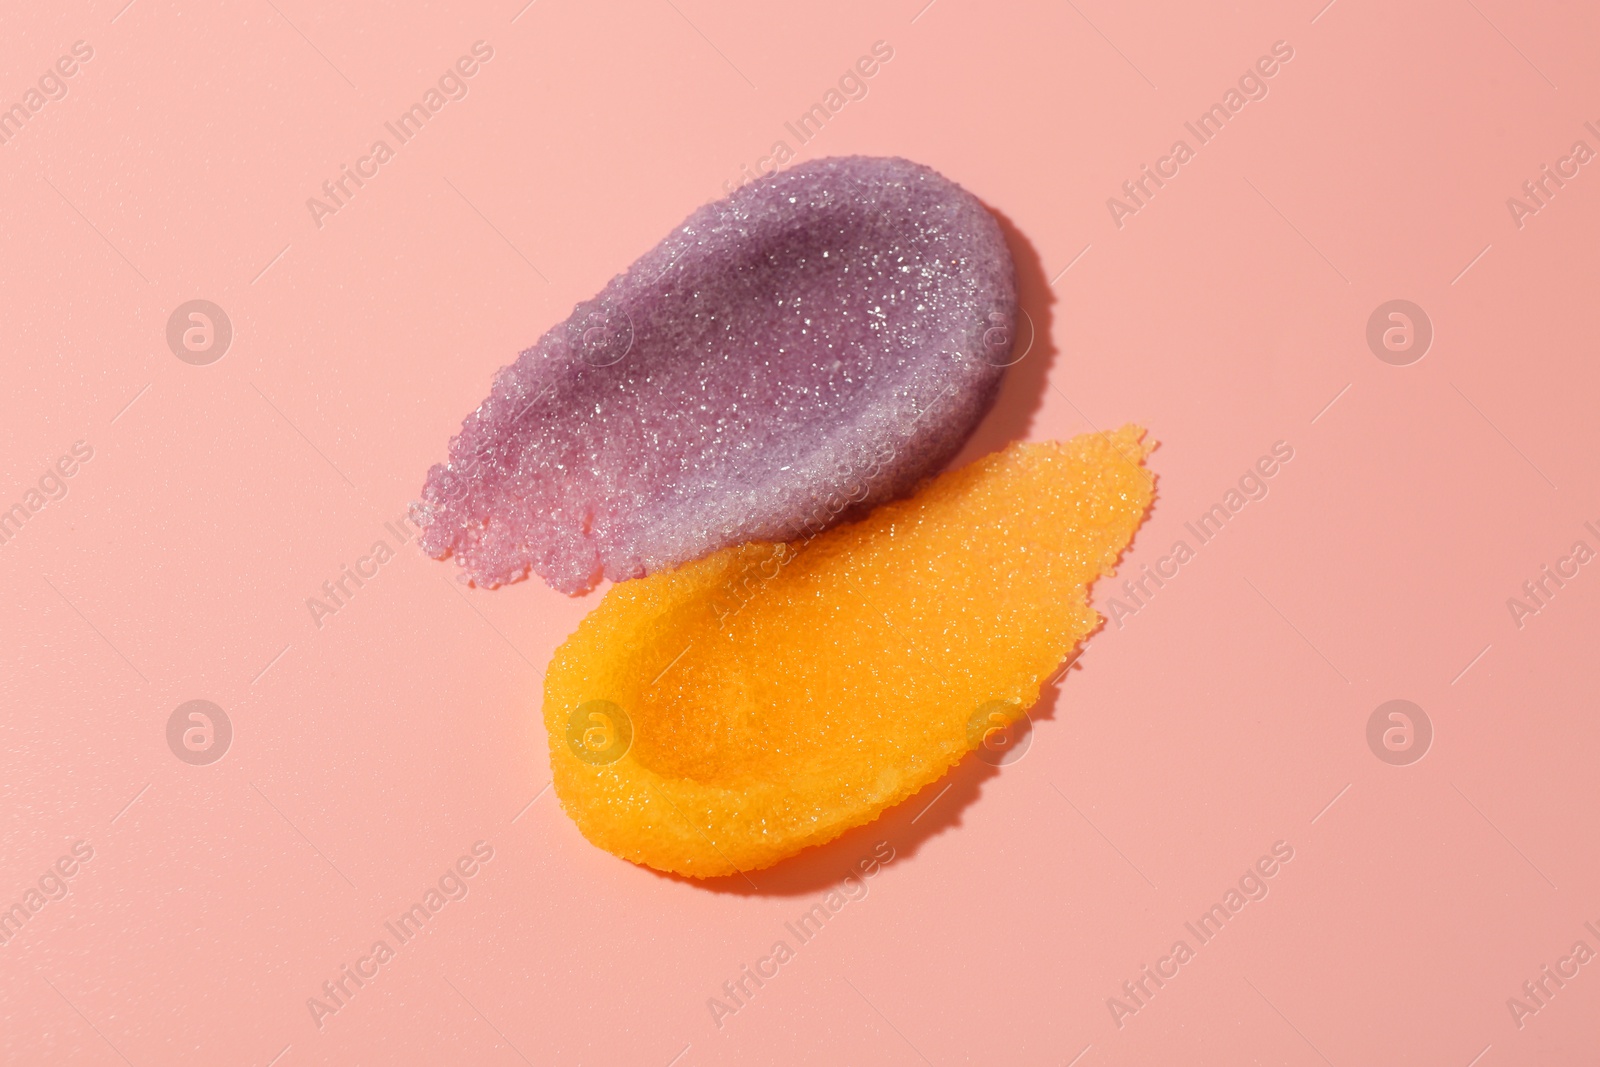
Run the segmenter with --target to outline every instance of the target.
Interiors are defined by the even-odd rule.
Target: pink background
[[[1485,0],[1204,4],[898,2],[755,5],[696,0],[436,4],[417,9],[262,0],[223,6],[116,1],[12,6],[0,37],[0,106],[18,101],[80,39],[94,54],[0,151],[5,388],[0,403],[0,508],[18,504],[77,440],[94,453],[1,550],[0,907],[45,881],[66,886],[0,948],[0,1058],[17,1064],[703,1064],[1590,1063],[1600,1042],[1600,962],[1592,960],[1519,1026],[1506,1002],[1600,927],[1595,639],[1600,565],[1588,564],[1519,628],[1506,602],[1600,523],[1593,315],[1600,179],[1587,165],[1520,227],[1505,202],[1600,120],[1594,9]],[[1031,750],[999,772],[977,761],[866,829],[743,884],[695,885],[634,867],[586,844],[553,802],[538,710],[544,662],[598,596],[569,601],[536,583],[480,592],[408,545],[319,629],[305,602],[388,533],[494,372],[758,158],[879,39],[895,54],[799,155],[901,154],[962,182],[1008,221],[1037,338],[966,454],[1138,420],[1158,439],[1159,500],[1127,560],[1126,577],[1155,562],[1279,440],[1294,458],[1138,612],[1107,625],[1035,716]],[[305,205],[479,39],[494,57],[320,229]],[[1278,41],[1294,49],[1267,88],[1119,229],[1106,206]],[[494,858],[319,1029],[306,1005],[479,840]],[[1408,767],[1381,762],[1365,740],[1372,710],[1396,697],[1417,702],[1434,726],[1431,751]],[[195,367],[166,347],[168,315],[195,297],[224,307],[236,336],[220,361]],[[1399,297],[1425,309],[1436,335],[1420,362],[1382,363],[1364,339],[1372,310]],[[235,734],[221,761],[192,767],[167,747],[167,718],[192,698],[222,706]],[[1280,840],[1294,855],[1208,945],[1184,930]],[[896,857],[806,945],[784,930],[882,841]],[[783,937],[796,956],[718,1027],[706,1002]],[[1107,1002],[1182,937],[1196,955],[1119,1027]]]

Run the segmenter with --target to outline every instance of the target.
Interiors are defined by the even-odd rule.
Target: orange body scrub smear
[[[1087,601],[1089,583],[1112,572],[1153,498],[1141,428],[1057,442],[1017,444],[926,483],[914,497],[882,506],[862,520],[792,544],[751,543],[722,550],[696,562],[614,586],[556,653],[547,672],[544,711],[557,796],[581,831],[593,844],[634,862],[696,878],[759,870],[868,821],[937,780],[980,742],[995,706],[1013,720],[1037,702],[1041,685],[1100,620]]]

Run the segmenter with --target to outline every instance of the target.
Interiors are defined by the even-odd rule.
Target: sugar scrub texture
[[[492,587],[537,572],[561,592],[582,593],[602,574],[613,581],[638,577],[750,540],[788,541],[905,493],[954,455],[992,402],[1011,351],[1016,302],[1012,260],[997,222],[973,196],[927,167],[899,159],[844,157],[798,165],[704,207],[496,375],[491,392],[451,441],[449,463],[432,467],[414,513],[424,550],[437,557],[453,554],[475,583]]]
[[[1153,499],[1142,429],[1130,427],[1060,443],[1018,444],[933,480],[911,498],[882,506],[861,522],[837,526],[800,547],[755,543],[724,549],[700,561],[613,587],[556,653],[546,674],[544,713],[557,796],[584,835],[596,845],[635,862],[697,878],[760,869],[864,823],[935,781],[981,741],[998,707],[1009,721],[1037,702],[1042,684],[1100,620],[1086,598],[1090,582],[1110,574]],[[737,611],[726,610],[734,586],[743,598]]]

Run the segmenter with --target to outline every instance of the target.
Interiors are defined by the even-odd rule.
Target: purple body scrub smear
[[[955,454],[991,404],[1010,356],[1017,302],[1012,260],[997,221],[973,196],[927,167],[894,158],[846,157],[813,161],[750,184],[697,212],[496,375],[491,392],[450,443],[449,463],[433,466],[414,512],[425,552],[455,557],[475,584],[494,587],[536,572],[560,592],[582,594],[600,579],[634,579],[748,540],[789,541],[911,490]]]

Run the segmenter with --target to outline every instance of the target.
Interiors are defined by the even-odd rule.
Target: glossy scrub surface
[[[591,841],[621,857],[698,878],[760,869],[872,819],[942,776],[980,741],[995,707],[1012,719],[1037,701],[1041,685],[1100,620],[1087,601],[1089,583],[1110,573],[1150,505],[1153,487],[1140,428],[1128,427],[1113,434],[1013,446],[929,482],[911,498],[881,506],[866,518],[790,544],[753,543],[723,549],[700,561],[613,587],[556,653],[547,673],[544,709],[555,788],[567,812]]]
[[[996,220],[973,196],[927,167],[899,159],[848,157],[803,163],[702,208],[497,375],[490,393],[451,441],[448,462],[431,468],[415,511],[425,552],[455,558],[475,583],[491,587],[536,572],[564,593],[582,592],[601,575],[616,581],[641,576],[750,540],[791,540],[904,493],[954,455],[992,401],[1012,351],[1016,305],[1012,259]]]

